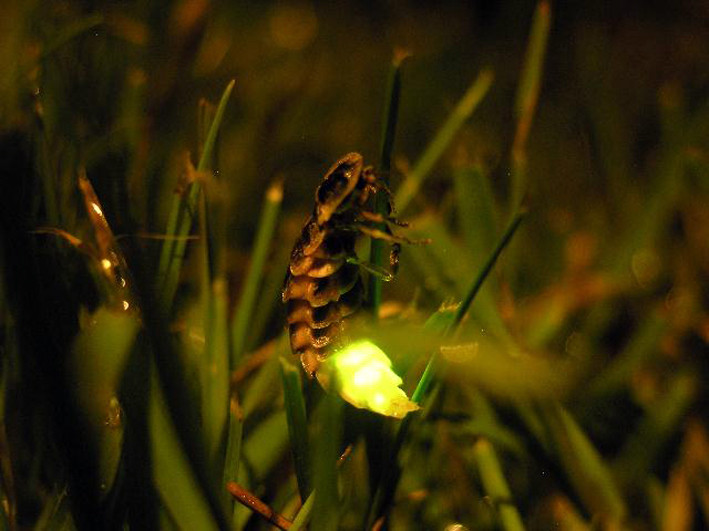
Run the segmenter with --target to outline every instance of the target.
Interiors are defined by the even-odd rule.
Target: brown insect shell
[[[303,322],[312,328],[317,329],[325,328],[356,312],[361,305],[363,296],[363,289],[361,285],[361,279],[357,279],[360,285],[356,285],[337,300],[321,307],[313,307],[305,300],[292,300],[288,302],[287,321],[290,324],[299,323]]]
[[[312,347],[318,349],[322,349],[330,344],[339,333],[342,327],[341,322],[336,322],[325,328],[315,329],[309,327],[307,323],[302,322],[291,325],[289,330],[291,347],[293,351],[299,351],[308,347]]]
[[[354,255],[354,247],[355,235],[343,235],[331,227],[320,228],[311,217],[291,253],[289,269],[293,276],[306,275],[319,278],[333,274],[344,264],[347,258]]]
[[[352,264],[347,264],[333,275],[325,278],[314,278],[306,276],[288,276],[282,296],[284,302],[294,299],[306,300],[312,307],[320,307],[338,299],[354,287],[359,277],[359,267]]]
[[[332,216],[358,185],[363,169],[363,156],[354,152],[346,155],[337,161],[328,171],[316,191],[315,198],[316,202],[315,211],[315,218],[318,225],[322,227]]]

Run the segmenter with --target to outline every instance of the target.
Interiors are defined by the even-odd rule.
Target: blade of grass
[[[490,273],[501,253],[509,243],[520,225],[526,214],[525,212],[519,212],[513,219],[496,246],[481,269],[471,285],[465,297],[458,308],[449,329],[446,332],[446,336],[450,335],[460,324],[463,318],[467,313],[475,297],[480,290],[485,280]],[[411,399],[419,405],[433,380],[434,370],[437,360],[437,354],[435,351],[430,359],[422,376],[413,394]]]
[[[242,456],[249,468],[251,483],[256,484],[272,472],[281,459],[288,445],[286,413],[282,411],[276,411],[257,426],[243,444]]]
[[[53,492],[45,504],[33,528],[36,531],[55,531],[72,530],[76,529],[72,518],[68,500],[66,488],[60,489]]]
[[[541,409],[541,417],[546,425],[553,449],[553,453],[560,461],[569,480],[590,513],[620,524],[627,513],[626,505],[609,469],[604,462],[598,451],[572,417],[559,403],[544,404]]]
[[[205,350],[200,370],[202,381],[202,416],[205,440],[210,463],[215,470],[221,470],[222,466],[220,455],[225,427],[228,420],[229,402],[229,351],[227,283],[225,278],[221,277],[203,287],[211,292],[206,303],[207,307],[206,311]]]
[[[227,458],[224,468],[224,484],[231,481],[243,484],[240,478],[240,462],[245,453],[251,452],[251,440],[260,436],[253,432],[247,443],[242,440],[244,419],[252,416],[266,402],[271,403],[278,388],[278,382],[280,370],[279,355],[280,351],[276,351],[256,375],[239,403],[237,390],[232,388],[232,411],[229,421],[229,438],[227,442]],[[260,448],[264,453],[258,457],[261,463],[271,462],[274,457],[268,450],[271,442],[277,442],[274,451],[279,452],[279,445],[281,440],[285,441],[285,433],[276,435],[272,434],[268,435],[268,441],[261,443]],[[235,517],[244,513],[236,503],[233,507]],[[285,344],[281,341],[276,348],[282,348]]]
[[[284,275],[289,263],[291,250],[290,246],[280,245],[273,250],[273,257],[269,259],[269,267],[261,283],[260,296],[262,303],[256,305],[253,311],[249,331],[245,345],[244,352],[249,352],[256,348],[262,339],[271,317],[275,311],[280,310],[280,301]]]
[[[512,495],[501,468],[493,446],[488,440],[482,438],[473,445],[473,452],[483,485],[497,511],[502,529],[506,531],[520,531],[525,529],[520,516],[516,508],[512,503]]]
[[[398,464],[399,454],[414,417],[410,415],[403,419],[396,436],[391,452],[388,466],[384,471],[374,497],[369,513],[368,525],[371,527],[376,520],[386,512],[393,499],[400,474],[400,470]],[[487,276],[491,271],[504,248],[508,245],[524,218],[525,212],[519,212],[505,231],[494,249],[474,280],[464,299],[458,307],[442,336],[448,336],[458,327]],[[434,351],[411,397],[412,402],[421,404],[434,379],[438,356]],[[501,470],[501,466],[497,463],[498,469]]]
[[[296,517],[293,521],[289,531],[299,531],[305,528],[309,521],[312,510],[315,500],[315,491],[313,491],[308,498],[299,511]]]
[[[223,479],[223,483],[226,484],[231,481],[238,479],[243,437],[243,417],[237,396],[232,395],[229,405],[228,429],[226,455],[225,459]]]
[[[338,494],[337,463],[340,456],[342,435],[342,403],[337,395],[331,393],[326,395],[320,403],[314,415],[316,424],[318,428],[315,443],[315,452],[312,460],[314,467],[314,488],[319,492],[314,502],[314,511],[311,528],[324,531],[337,530],[340,510],[340,502]]]
[[[469,288],[467,279],[470,271],[478,271],[494,245],[494,239],[478,256],[473,257],[463,245],[453,237],[442,221],[431,215],[426,215],[416,219],[416,227],[410,231],[412,237],[428,237],[436,244],[420,247],[421,254],[429,256],[432,269],[445,279],[444,285],[453,284],[456,288],[453,293],[456,298],[462,297]],[[510,353],[518,350],[517,343],[512,337],[499,312],[494,287],[494,278],[489,278],[476,296],[476,305],[470,311],[471,322],[485,329],[504,343]],[[416,255],[420,266],[424,264],[420,255]]]
[[[311,492],[310,479],[308,439],[305,403],[303,397],[300,381],[300,369],[279,358],[284,389],[284,399],[292,450],[295,466],[296,476],[301,500],[306,500]]]
[[[401,65],[406,56],[405,52],[396,51],[390,68],[387,86],[387,104],[384,110],[384,114],[380,153],[380,162],[379,169],[381,173],[381,179],[388,189],[390,180],[389,175],[391,167],[391,155],[393,148],[397,123],[401,88]],[[378,316],[382,295],[382,280],[376,275],[369,275],[369,299],[372,315],[376,320]],[[374,266],[383,267],[383,258],[384,242],[379,239],[371,238],[370,261]],[[375,212],[383,216],[388,216],[388,197],[381,191],[375,196]],[[384,224],[379,224],[377,228],[385,230]]]
[[[548,0],[542,0],[537,4],[532,23],[532,27],[528,42],[525,60],[520,82],[516,96],[515,107],[515,114],[517,118],[517,126],[512,150],[511,199],[510,212],[516,212],[520,207],[527,189],[526,164],[526,145],[539,96],[543,67],[551,21],[551,9]]]
[[[489,180],[480,166],[458,168],[453,172],[453,176],[458,222],[468,249],[476,265],[481,265],[482,261],[494,244],[495,235],[497,224],[494,195]]]
[[[180,194],[174,195],[166,232],[167,237],[162,246],[158,269],[158,291],[162,305],[167,309],[171,308],[178,283],[180,270],[184,256],[186,245],[185,237],[190,232],[197,209],[201,186],[196,181],[190,184],[186,197]],[[207,136],[197,168],[197,172],[204,172],[207,168],[215,145],[217,133],[222,120],[227,103],[235,84],[233,79],[227,86],[223,93]]]
[[[207,501],[212,517],[220,529],[228,529],[230,525],[225,514],[222,496],[214,490],[214,475],[210,467],[203,439],[199,430],[199,413],[192,399],[185,366],[181,357],[176,350],[174,338],[170,332],[167,323],[168,308],[159,304],[155,291],[156,287],[152,281],[154,274],[147,267],[141,249],[132,241],[127,241],[126,245],[131,251],[128,255],[133,257],[132,268],[139,307],[142,309],[144,326],[158,373],[160,385],[177,438],[178,443],[186,456],[190,471],[201,496]],[[153,386],[153,396],[157,391],[157,386]]]
[[[153,394],[150,407],[150,420],[153,443],[154,480],[161,497],[174,520],[178,522],[187,529],[214,529],[218,527],[210,511],[209,505],[190,470],[189,462],[179,445],[175,431],[168,414],[162,393],[158,392]],[[155,389],[158,382],[153,382]]]
[[[470,86],[446,121],[429,144],[398,191],[395,196],[395,203],[398,209],[403,212],[417,193],[423,181],[453,139],[460,128],[476,109],[492,85],[493,77],[492,71],[484,69]]]
[[[652,470],[658,457],[686,418],[686,412],[693,406],[697,392],[697,381],[694,375],[684,372],[680,372],[669,382],[666,394],[650,407],[646,415],[627,439],[621,451],[614,464],[614,468],[623,483],[628,484],[640,479],[648,470]]]
[[[244,350],[248,332],[257,298],[265,263],[276,226],[283,195],[283,184],[280,180],[273,183],[266,192],[262,211],[252,255],[251,263],[243,285],[243,290],[231,324],[232,334],[232,346],[231,365],[232,369],[237,366]]]

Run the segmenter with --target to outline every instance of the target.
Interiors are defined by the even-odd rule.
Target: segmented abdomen
[[[339,343],[344,331],[346,318],[354,313],[360,307],[363,296],[363,287],[359,266],[347,262],[347,258],[354,257],[355,234],[351,232],[335,228],[330,224],[319,225],[312,217],[305,226],[291,254],[290,264],[282,294],[283,302],[287,302],[287,317],[292,352],[300,356],[302,365],[308,374],[314,375],[320,364]]]

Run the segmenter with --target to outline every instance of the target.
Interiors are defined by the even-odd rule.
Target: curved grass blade
[[[370,509],[368,522],[370,526],[382,515],[386,513],[393,499],[400,475],[400,471],[398,467],[398,457],[404,441],[409,431],[413,417],[409,415],[403,419],[396,436],[390,455],[389,464],[382,474],[382,478],[376,492]],[[525,213],[520,211],[515,217],[510,224],[474,280],[465,298],[461,303],[453,316],[447,323],[447,327],[443,333],[444,336],[450,335],[459,325],[481,287],[485,279],[490,273],[501,253],[509,243],[523,220]],[[417,404],[421,404],[434,379],[438,360],[437,353],[433,353],[411,397],[411,401]],[[498,461],[497,466],[501,472],[501,467]]]
[[[460,128],[476,109],[492,85],[493,75],[491,70],[484,69],[470,86],[444,124],[422,154],[395,196],[395,203],[400,212],[404,211],[416,194],[430,171],[453,139]]]
[[[161,303],[167,309],[171,308],[178,283],[180,270],[184,256],[186,244],[185,236],[190,232],[196,214],[201,187],[198,182],[192,182],[186,195],[174,195],[166,232],[167,237],[162,246],[158,269],[158,291]],[[223,93],[207,136],[197,168],[197,172],[205,171],[212,156],[218,130],[228,101],[236,81],[232,80],[227,86]]]
[[[467,313],[475,297],[480,290],[485,280],[492,270],[500,255],[504,249],[509,243],[520,225],[526,214],[525,212],[519,212],[514,218],[504,233],[471,285],[465,297],[459,306],[451,323],[445,335],[450,335],[460,324],[463,318]],[[434,353],[431,357],[421,378],[411,398],[413,402],[420,404],[425,394],[430,387],[434,374],[434,370],[437,360],[437,353]]]

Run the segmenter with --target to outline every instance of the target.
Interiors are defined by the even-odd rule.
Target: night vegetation
[[[584,529],[691,530],[709,527],[709,43],[709,8],[701,1],[659,2],[327,2],[212,3],[207,0],[104,2],[8,2],[0,5],[0,324],[0,529],[367,529]],[[314,191],[333,162],[349,152],[360,152],[391,192],[407,238],[431,243],[402,246],[399,271],[392,283],[366,275],[367,303],[358,311],[356,331],[388,355],[414,410],[399,420],[354,407],[307,376],[290,350],[281,291],[292,248],[312,208]],[[388,242],[361,237],[357,249],[364,273],[387,268]],[[387,199],[380,189],[367,209],[388,216]]]

